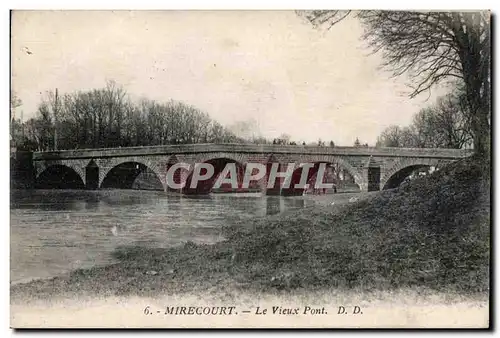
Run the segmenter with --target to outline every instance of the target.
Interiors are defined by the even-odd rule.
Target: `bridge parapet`
[[[347,156],[366,156],[389,157],[422,157],[456,159],[467,157],[471,155],[473,150],[433,148],[388,148],[366,147],[325,147],[294,145],[266,145],[244,144],[189,144],[187,145],[172,145],[141,147],[108,148],[94,149],[82,149],[44,152],[35,152],[33,156],[33,161],[42,160],[65,159],[94,158],[119,157],[126,156],[143,156],[177,154],[209,153],[216,152],[241,153],[290,154],[328,155]]]

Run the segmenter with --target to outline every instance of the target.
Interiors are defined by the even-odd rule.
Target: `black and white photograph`
[[[485,7],[474,10],[443,10],[214,10],[11,9],[10,14],[10,108],[9,113],[10,169],[9,279],[10,325],[11,329],[96,328],[248,328],[371,329],[490,328],[492,203],[492,12]]]

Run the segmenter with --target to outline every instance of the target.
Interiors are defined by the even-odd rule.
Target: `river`
[[[13,190],[11,194],[10,243],[11,283],[25,282],[37,278],[46,278],[65,274],[75,269],[108,264],[114,262],[111,254],[117,247],[138,245],[150,247],[168,247],[182,244],[188,241],[199,243],[214,243],[223,239],[222,226],[243,221],[247,219],[281,213],[287,210],[302,208],[316,201],[303,197],[262,196],[258,194],[214,194],[202,197],[188,197],[153,191],[125,190],[84,191],[80,190]]]

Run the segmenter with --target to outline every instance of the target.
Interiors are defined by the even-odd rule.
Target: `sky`
[[[298,142],[333,141],[338,145],[352,145],[355,139],[374,145],[380,132],[390,124],[409,125],[414,114],[434,101],[441,89],[430,95],[426,93],[414,99],[409,98],[408,78],[391,78],[390,72],[380,69],[381,55],[371,53],[361,38],[363,29],[355,17],[350,17],[328,30],[315,29],[292,11],[13,11],[11,30],[11,87],[24,104],[16,112],[18,118],[22,110],[24,120],[34,116],[37,106],[47,91],[57,89],[62,93],[104,87],[107,80],[113,80],[125,88],[133,100],[145,97],[159,101],[179,100],[199,108],[227,127],[249,120],[264,137],[273,138],[285,133]]]

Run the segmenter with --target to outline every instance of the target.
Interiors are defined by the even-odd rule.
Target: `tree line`
[[[422,109],[413,117],[413,121],[409,126],[403,127],[392,125],[386,128],[379,136],[377,140],[376,146],[385,147],[435,148],[453,148],[457,149],[468,148],[472,148],[474,137],[473,131],[471,126],[470,115],[467,110],[467,105],[464,93],[460,91],[455,91],[451,93],[439,98],[435,104]]]
[[[456,147],[461,143],[466,144],[471,141],[475,153],[488,159],[491,153],[491,11],[451,11],[447,12],[429,11],[397,11],[375,10],[354,11],[338,10],[307,10],[296,12],[299,16],[303,17],[315,27],[330,29],[349,16],[354,16],[359,20],[364,29],[363,39],[375,53],[381,53],[383,60],[383,67],[391,71],[395,76],[406,75],[410,78],[411,97],[430,90],[436,85],[444,81],[454,82],[456,88],[460,88],[464,107],[460,112],[461,116],[454,118],[457,124],[467,123],[468,132],[451,133],[445,132],[442,139],[436,141],[440,144],[450,144]],[[385,134],[404,135],[397,138],[416,137],[413,129],[421,127],[420,119],[425,120],[438,118],[437,123],[441,123],[441,119],[450,117],[439,108],[441,114],[429,110],[420,112],[416,117],[414,123],[407,129],[392,128]],[[425,133],[417,133],[418,139],[410,141],[418,145],[433,141],[426,140]],[[383,139],[391,139],[390,135],[384,135]],[[467,133],[472,136],[469,142]],[[443,104],[448,105],[445,98]],[[423,125],[429,125],[424,120]]]
[[[211,143],[237,143],[245,141],[197,108],[181,102],[171,101],[160,103],[153,100],[143,99],[133,102],[122,87],[111,81],[103,88],[60,95],[56,92],[49,92],[39,105],[34,117],[24,122],[11,116],[11,135],[18,149],[38,151],[118,147],[148,146],[172,144]],[[19,100],[11,100],[11,104],[20,105]]]
[[[240,121],[226,127],[211,118],[208,114],[193,106],[172,100],[163,103],[144,98],[133,102],[123,87],[118,85],[113,81],[109,81],[104,88],[60,94],[56,91],[49,91],[39,104],[34,117],[24,121],[15,116],[15,110],[22,105],[22,101],[11,91],[10,129],[11,142],[18,150],[37,151],[49,151],[56,150],[166,145],[172,144],[219,143],[243,143],[335,147],[334,141],[325,142],[320,139],[316,142],[292,141],[290,135],[284,133],[273,139],[262,137],[254,120]]]

